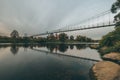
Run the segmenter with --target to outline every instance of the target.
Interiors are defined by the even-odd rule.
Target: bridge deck
[[[97,28],[108,27],[115,26],[115,24],[110,24],[106,25],[96,26],[90,27],[86,27],[82,28],[72,29],[61,30],[50,32],[43,33],[34,35],[31,36],[38,36],[45,35],[49,34],[54,33],[67,32],[75,31],[82,30],[92,29]]]

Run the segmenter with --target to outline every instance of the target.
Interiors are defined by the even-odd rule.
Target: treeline
[[[28,37],[24,38],[26,37],[13,38],[4,36],[5,37],[1,36],[0,37],[0,43],[23,43],[32,42],[32,39],[30,38],[26,38]]]
[[[56,35],[52,34],[51,34],[45,38],[39,37],[38,36],[38,41],[41,42],[97,42],[97,40],[94,40],[85,36],[78,35],[77,37],[72,36],[74,35],[68,36],[68,35],[64,33],[60,33],[59,35],[54,34]]]
[[[0,37],[0,43],[39,43],[54,42],[63,42],[61,43],[70,42],[99,42],[96,40],[94,40],[85,36],[77,35],[79,36],[74,37],[73,35],[69,36],[68,35],[64,33],[56,34],[50,34],[46,37],[31,37],[33,36],[29,37],[25,36],[24,37],[20,37],[18,31],[14,30],[10,35],[12,37],[8,37],[4,36],[5,37],[1,36]]]

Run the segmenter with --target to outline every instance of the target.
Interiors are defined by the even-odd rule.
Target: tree
[[[53,41],[55,41],[56,38],[55,38],[54,34],[50,34],[48,37],[48,40]]]
[[[19,34],[17,30],[13,30],[11,34],[9,35],[13,38],[18,38],[19,36]]]
[[[81,36],[79,34],[76,38],[76,41],[81,41]]]
[[[74,40],[74,36],[72,34],[70,37],[70,40]]]
[[[68,38],[67,34],[63,33],[59,34],[59,39],[61,42],[65,42]]]
[[[120,10],[120,0],[118,0],[114,3],[113,4],[111,8],[111,12],[113,13],[117,13],[118,11],[119,8]],[[116,27],[120,26],[120,12],[115,16],[114,17],[114,22],[115,20]]]
[[[76,40],[81,42],[85,42],[86,38],[85,36],[78,35],[76,38]]]

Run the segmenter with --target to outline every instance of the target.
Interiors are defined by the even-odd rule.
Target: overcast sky
[[[11,31],[15,29],[16,30],[21,34],[27,33],[28,34],[35,34],[52,30],[60,28],[66,25],[76,24],[85,19],[102,12],[110,9],[114,1],[115,3],[115,0],[0,0],[0,35],[8,35],[12,32]],[[110,31],[113,30],[113,26],[112,28],[108,28],[91,30],[88,31],[88,30],[76,32],[70,33],[73,34],[80,34],[85,35],[89,37],[95,38],[97,39],[104,35]]]

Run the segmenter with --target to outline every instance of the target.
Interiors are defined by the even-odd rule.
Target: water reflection
[[[45,47],[49,50],[51,51],[49,52],[53,52],[55,49],[55,52],[60,51],[58,52],[63,52],[63,53],[67,51],[68,49],[73,50],[75,45],[77,50],[84,49],[87,47],[91,46],[90,45],[82,44],[75,44],[77,45],[72,44],[68,45],[64,44],[58,44],[60,45],[56,44],[47,44],[45,45],[38,45],[38,47]]]
[[[57,45],[52,44],[50,45],[47,44],[46,46],[49,51],[50,49],[50,52],[53,52],[55,48],[57,51],[56,47],[57,49]]]
[[[70,47],[71,51],[72,50],[74,49],[74,45],[71,44]]]
[[[11,45],[10,51],[15,55],[18,53],[19,49],[19,47],[18,46],[13,44],[14,45]]]
[[[67,45],[65,44],[9,44],[5,45],[0,45],[0,48],[6,48],[10,46],[11,47],[10,50],[15,56],[18,52],[20,47],[23,47],[25,51],[26,49],[27,51],[27,48],[33,49],[34,48],[44,48],[42,47],[46,48],[51,52],[56,52],[57,54],[58,51],[63,53],[67,51],[69,50],[67,49],[73,50],[75,48],[78,50],[85,49],[86,47],[90,47],[92,50],[90,43],[89,45],[87,44],[88,45],[84,44],[74,44],[76,45],[72,44]]]
[[[88,46],[86,44],[82,44],[82,45],[77,44],[76,47],[78,50],[83,49],[84,49]]]
[[[47,54],[48,56],[48,52],[50,54],[56,54],[54,55],[58,54],[56,55],[61,56],[62,53],[62,56],[67,56],[71,57],[75,58],[73,57],[78,58],[86,59],[88,60],[97,61],[101,60],[101,59],[98,52],[96,52],[98,51],[94,49],[94,51],[91,47],[91,45],[81,44],[73,45],[75,44],[68,44],[70,45],[62,44],[12,44],[10,48],[11,53],[14,55],[16,55],[18,53],[19,49],[20,48],[24,48],[24,51],[27,51],[28,48],[32,50],[42,52]]]
[[[60,44],[58,48],[59,51],[62,52],[66,52],[68,49],[68,45],[62,44]]]
[[[1,51],[7,50],[4,57],[1,53],[0,55],[2,58],[0,61],[0,80],[38,80],[90,80],[89,75],[89,70],[97,60],[90,58],[88,58],[92,55],[93,55],[97,54],[98,56],[97,52],[94,53],[89,47],[89,50],[87,47],[91,46],[89,45],[78,45],[70,44],[72,45],[58,44],[60,45],[56,44],[8,44],[10,45],[2,46],[0,44],[0,48],[8,48],[6,49],[2,49]],[[10,56],[12,55],[16,55],[19,51],[19,55],[15,56]],[[83,49],[87,52],[86,53],[81,50],[82,49]],[[80,54],[80,56],[75,56],[76,54]],[[26,49],[27,49],[27,53],[23,50]],[[10,51],[14,54],[8,54],[11,52],[8,51]],[[82,52],[84,56],[85,54],[85,58],[83,55],[82,57]],[[88,55],[89,57],[86,57]],[[70,53],[69,55],[67,54]],[[87,49],[85,49],[86,47]],[[27,54],[28,53],[30,54]],[[49,55],[46,55],[47,54]],[[74,55],[71,55],[72,54]]]

